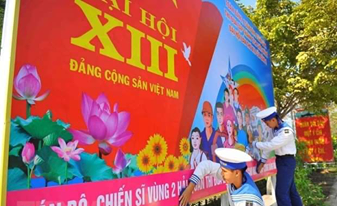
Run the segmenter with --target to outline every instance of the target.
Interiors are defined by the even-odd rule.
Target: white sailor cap
[[[277,112],[276,107],[272,106],[274,107],[270,107],[261,111],[256,114],[257,117],[262,119],[263,121],[267,121],[277,116],[278,115]]]
[[[246,162],[250,161],[252,160],[251,156],[244,152],[236,149],[230,148],[218,148],[215,150],[215,154],[219,157],[220,161],[220,165],[225,168],[234,170],[239,169],[243,169],[245,166],[246,168]]]

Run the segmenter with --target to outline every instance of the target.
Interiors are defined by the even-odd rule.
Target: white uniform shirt
[[[194,184],[198,184],[199,181],[207,175],[211,175],[213,176],[219,180],[223,180],[222,175],[222,170],[220,164],[218,163],[213,162],[209,160],[207,160],[199,163],[193,174],[190,179]],[[239,201],[234,203],[232,200],[231,193],[233,190],[230,184],[227,184],[228,194],[229,198],[229,202],[231,206],[264,206],[264,203],[258,204],[255,202],[249,202],[245,200]]]
[[[262,142],[257,142],[255,143],[257,148],[263,150],[262,154],[262,158],[264,159],[268,159],[269,155],[272,150],[275,150],[275,154],[280,156],[289,154],[294,155],[296,154],[296,150],[295,137],[293,130],[289,127],[287,126],[275,131],[274,132],[274,137],[270,140],[272,141]]]

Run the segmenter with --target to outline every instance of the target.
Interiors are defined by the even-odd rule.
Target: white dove
[[[183,44],[184,50],[181,50],[186,61],[188,62],[189,66],[191,66],[191,63],[189,59],[191,51],[191,46],[186,47],[188,46],[184,43],[186,42],[183,42]]]

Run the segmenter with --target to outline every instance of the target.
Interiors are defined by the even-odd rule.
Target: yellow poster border
[[[17,34],[19,17],[19,11],[21,0],[16,0],[14,1],[8,1],[6,2],[4,23],[3,30],[4,31],[2,41],[6,41],[1,44],[3,45],[0,65],[4,76],[4,81],[0,83],[5,93],[3,96],[5,99],[0,100],[4,102],[4,103],[0,109],[3,110],[0,122],[3,126],[3,131],[1,131],[0,153],[0,205],[6,205],[7,187],[8,164],[9,152],[10,125],[11,112],[12,100],[13,80],[16,55]],[[12,42],[7,45],[5,45],[7,41]]]

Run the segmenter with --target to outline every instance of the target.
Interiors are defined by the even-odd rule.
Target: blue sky
[[[256,0],[240,0],[240,2],[247,6],[249,5],[253,7],[255,7],[256,3]],[[299,0],[293,0],[293,2],[299,2]]]
[[[255,7],[256,1],[257,0],[240,0],[240,2],[247,6],[249,5],[253,7]]]

